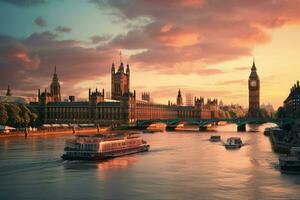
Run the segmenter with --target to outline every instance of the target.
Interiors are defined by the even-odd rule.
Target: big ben
[[[257,71],[255,64],[255,62],[253,59],[253,64],[251,70],[251,71],[248,82],[249,98],[249,106],[248,117],[253,118],[259,118],[260,116],[260,81],[258,76]]]

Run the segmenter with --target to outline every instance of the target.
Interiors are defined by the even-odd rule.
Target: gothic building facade
[[[251,70],[251,71],[248,82],[249,98],[249,106],[248,117],[253,118],[259,118],[260,116],[260,82],[255,63],[254,59],[253,61],[253,64]]]
[[[161,119],[197,119],[218,118],[218,103],[216,99],[212,100],[208,99],[207,103],[205,103],[203,98],[195,98],[194,106],[183,106],[181,93],[179,90],[177,97],[177,104],[168,104],[168,105],[153,103],[150,100],[150,94],[145,95],[141,100],[136,99],[136,91],[130,92],[130,72],[129,65],[126,66],[126,70],[124,73],[124,66],[122,62],[117,70],[117,72],[113,63],[111,70],[111,99],[106,99],[104,88],[100,92],[97,88],[93,91],[89,88],[88,97],[88,101],[75,101],[75,96],[69,101],[61,101],[60,85],[58,80],[58,76],[55,69],[49,93],[46,88],[43,92],[38,91],[38,102],[32,102],[31,105],[35,107],[39,113],[39,119],[41,123],[75,123],[79,124],[84,123],[90,123],[102,125],[118,124],[121,125],[134,125],[138,120]]]
[[[284,104],[284,108],[288,117],[293,117],[297,116],[297,115],[300,110],[300,85],[298,80],[297,83],[292,86],[294,87],[291,87],[290,92],[287,98],[285,99]]]
[[[127,64],[126,68],[126,72],[124,72],[124,65],[122,61],[117,71],[115,71],[115,68],[114,63],[112,64],[111,73],[111,98],[115,100],[119,100],[127,93],[129,93],[130,83],[130,73],[129,64]]]

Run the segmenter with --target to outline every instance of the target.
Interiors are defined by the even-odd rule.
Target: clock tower
[[[253,118],[259,118],[260,116],[260,81],[258,76],[257,71],[255,64],[255,62],[253,59],[253,64],[251,70],[251,71],[248,82],[249,98],[249,106],[248,117]]]

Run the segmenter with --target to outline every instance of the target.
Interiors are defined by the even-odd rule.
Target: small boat
[[[73,139],[66,140],[65,147],[64,149],[65,153],[61,156],[63,160],[101,160],[135,153],[148,151],[150,147],[147,142],[142,139],[140,134],[132,133],[116,133],[112,134],[99,134],[91,136],[87,135],[80,135]]]
[[[237,137],[231,137],[227,139],[225,146],[226,149],[236,149],[241,147],[243,143],[242,142],[241,138]]]
[[[279,158],[279,163],[280,169],[282,173],[300,173],[300,147],[293,147],[290,149],[290,153],[286,155],[281,155]]]
[[[221,141],[221,136],[217,135],[212,135],[209,140],[209,141],[213,142],[217,142]]]

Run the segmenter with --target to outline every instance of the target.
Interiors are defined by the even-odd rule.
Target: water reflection
[[[97,164],[97,168],[102,171],[104,171],[110,169],[122,169],[126,168],[135,163],[139,160],[138,159],[136,156],[132,155],[132,156],[119,157],[119,158],[112,159],[102,162],[101,162]]]

